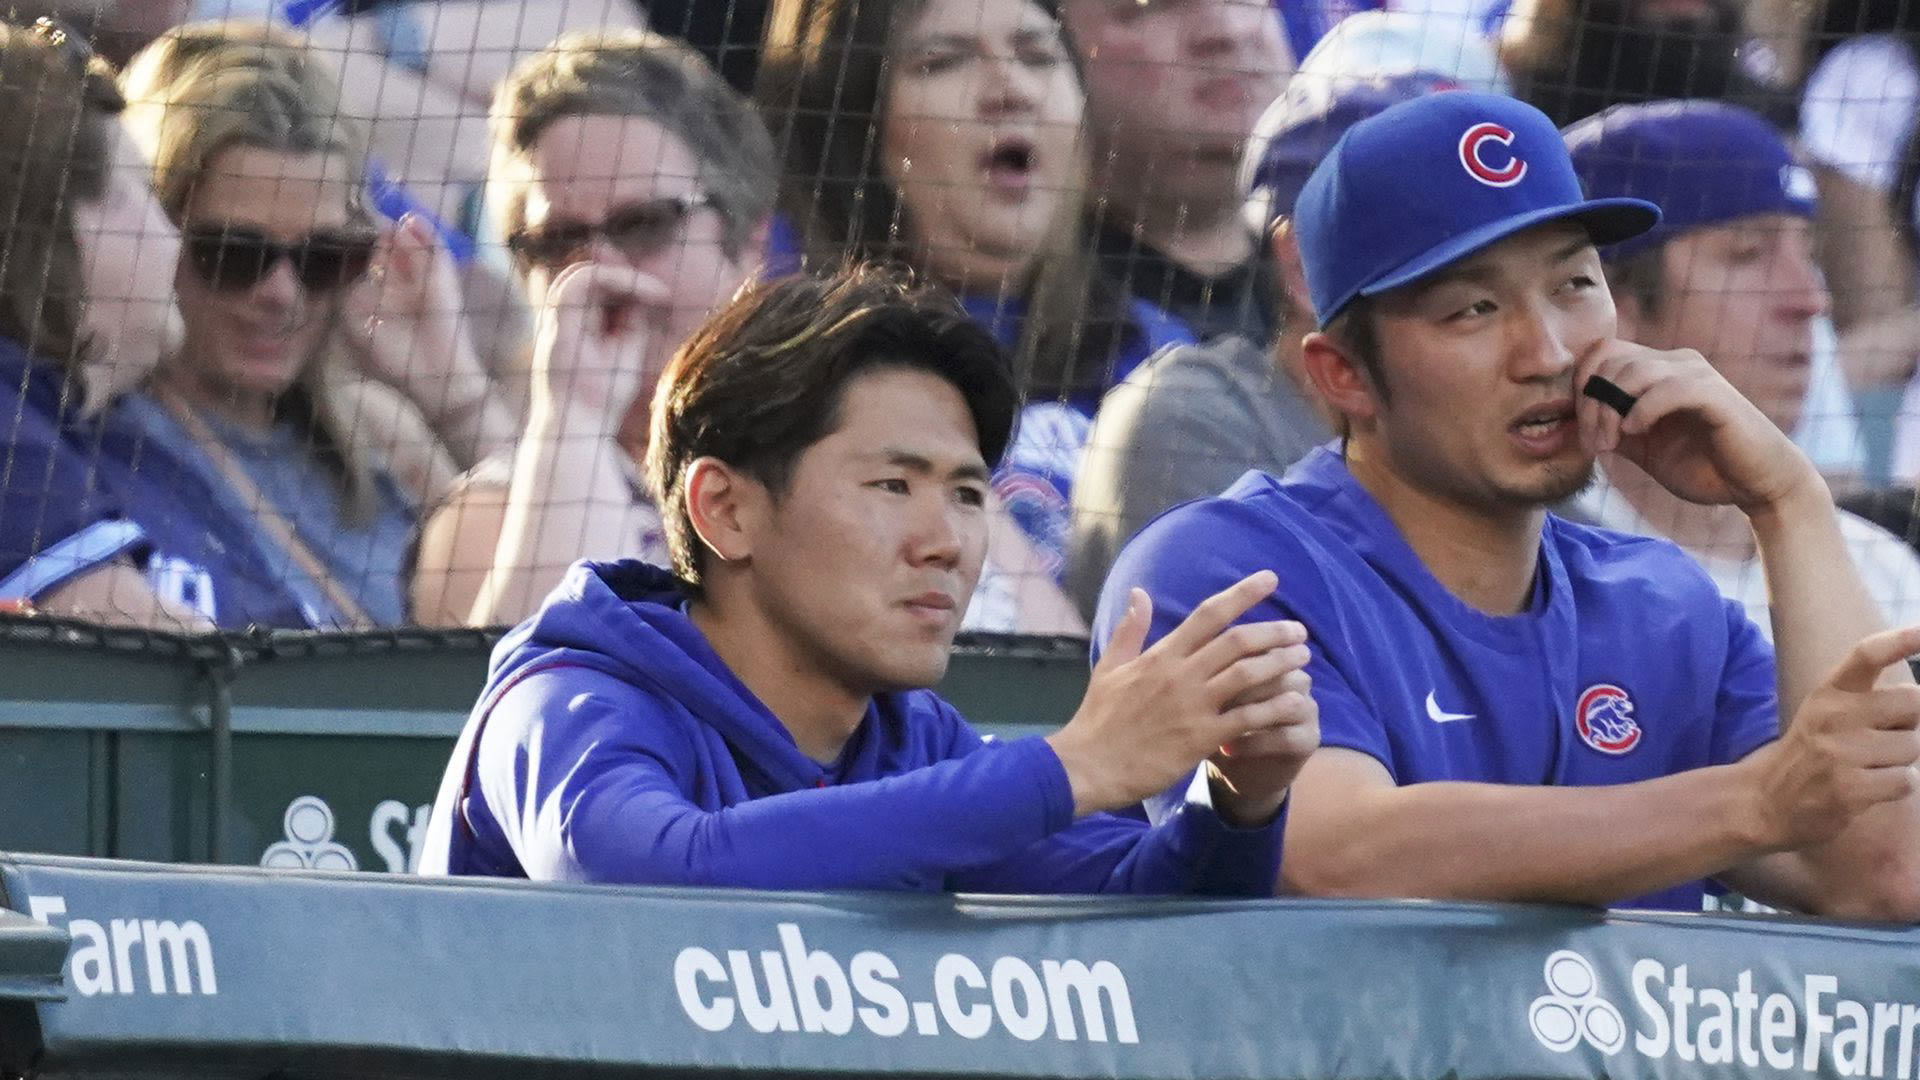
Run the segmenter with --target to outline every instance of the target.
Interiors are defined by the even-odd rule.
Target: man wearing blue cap
[[[1596,248],[1654,227],[1658,210],[1640,199],[1585,199],[1559,133],[1541,112],[1508,98],[1453,91],[1398,105],[1350,129],[1304,186],[1293,217],[1319,331],[1303,343],[1308,377],[1339,415],[1344,440],[1312,454],[1283,480],[1252,473],[1219,498],[1184,505],[1150,524],[1120,557],[1103,596],[1100,626],[1117,623],[1134,585],[1152,596],[1156,631],[1165,631],[1222,583],[1262,566],[1278,571],[1281,589],[1250,618],[1296,618],[1308,626],[1324,743],[1296,780],[1282,886],[1311,894],[1561,901],[1699,910],[1709,880],[1778,906],[1895,921],[1920,918],[1920,692],[1900,660],[1920,649],[1920,628],[1886,632],[1846,553],[1824,481],[1784,434],[1693,351],[1662,352],[1621,341]],[[1616,451],[1686,500],[1737,506],[1748,518],[1772,583],[1781,663],[1755,625],[1673,544],[1568,524],[1545,509],[1583,489],[1605,451]]]
[[[1697,350],[1777,427],[1792,432],[1811,406],[1810,385],[1818,358],[1814,329],[1829,303],[1814,260],[1815,181],[1769,124],[1748,110],[1707,100],[1618,106],[1569,128],[1565,135],[1575,167],[1590,195],[1643,197],[1663,207],[1658,227],[1600,252],[1619,314],[1620,336],[1653,348]],[[1699,561],[1725,596],[1739,601],[1764,632],[1771,626],[1766,580],[1746,517],[1734,506],[1693,504],[1677,497],[1629,460],[1611,457],[1603,462],[1604,481],[1589,488],[1576,503],[1579,514],[1607,528],[1671,538]],[[1860,517],[1841,511],[1838,524],[1862,579],[1890,623],[1920,622],[1920,559],[1906,543]]]

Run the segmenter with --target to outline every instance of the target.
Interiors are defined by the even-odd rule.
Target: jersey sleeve
[[[100,489],[89,463],[61,434],[55,424],[22,398],[9,394],[0,403],[0,600],[37,600],[68,581],[144,545],[145,535],[137,525],[121,516],[118,504]]]
[[[1738,601],[1723,601],[1723,613],[1728,629],[1728,646],[1719,688],[1710,764],[1734,763],[1780,735],[1776,665],[1772,647]]]
[[[1280,580],[1276,593],[1247,612],[1240,623],[1295,619],[1307,626],[1310,658],[1307,668],[1319,713],[1321,745],[1353,749],[1378,759],[1392,772],[1392,756],[1384,723],[1357,689],[1365,684],[1357,668],[1363,648],[1352,623],[1341,614],[1334,590],[1309,546],[1253,509],[1230,499],[1208,499],[1179,506],[1150,524],[1121,552],[1102,592],[1093,630],[1094,662],[1124,612],[1130,589],[1143,588],[1154,605],[1148,645],[1176,627],[1209,597],[1261,569],[1272,569]]]
[[[952,725],[944,759],[880,779],[780,793],[709,810],[688,793],[700,783],[691,752],[698,728],[634,721],[672,708],[615,678],[570,674],[531,678],[502,696],[482,737],[475,778],[490,813],[528,875],[535,879],[819,890],[842,889],[1180,893],[1206,887],[1256,894],[1271,891],[1283,822],[1252,830],[1231,830],[1208,810],[1167,828],[1103,814],[1075,822],[1067,776],[1051,746],[1037,738],[1003,743],[984,741],[948,708],[929,721]]]

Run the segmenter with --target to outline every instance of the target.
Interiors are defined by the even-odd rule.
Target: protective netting
[[[1221,491],[1249,467],[1279,473],[1337,433],[1353,406],[1329,402],[1302,345],[1317,323],[1286,219],[1307,176],[1349,124],[1396,101],[1453,87],[1514,93],[1569,126],[1611,107],[1682,101],[1598,120],[1586,182],[1662,202],[1669,220],[1655,243],[1601,253],[1624,335],[1656,349],[1696,349],[1810,456],[1849,511],[1843,526],[1869,586],[1895,621],[1920,621],[1920,531],[1915,238],[1920,216],[1920,17],[1902,0],[1441,0],[1378,5],[1322,0],[678,0],[638,8],[629,0],[108,0],[13,12],[0,64],[0,597],[17,608],[131,628],[332,630],[501,626],[526,618],[578,558],[668,560],[669,534],[644,466],[653,390],[675,351],[750,278],[826,270],[851,257],[900,261],[951,290],[1004,347],[1026,397],[1011,447],[992,475],[983,572],[966,625],[985,632],[1085,635],[1108,568],[1128,538],[1168,505]],[[1606,458],[1593,485],[1560,505],[1570,517],[1676,539],[1766,626],[1766,586],[1744,516],[1680,499]],[[1443,463],[1480,452],[1474,416],[1431,416],[1398,452]],[[1379,371],[1382,409],[1419,411],[1421,389]],[[1495,145],[1475,161],[1496,176],[1507,161]]]

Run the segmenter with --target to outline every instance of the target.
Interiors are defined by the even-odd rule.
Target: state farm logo
[[[1533,1000],[1528,1012],[1529,1025],[1535,1037],[1550,1050],[1561,1053],[1570,1052],[1583,1041],[1608,1055],[1616,1054],[1625,1046],[1627,1034],[1624,1018],[1616,1008],[1599,996],[1596,974],[1590,962],[1583,956],[1570,950],[1559,950],[1549,955],[1543,969],[1549,993]]]

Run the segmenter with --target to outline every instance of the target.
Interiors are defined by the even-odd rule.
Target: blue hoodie
[[[459,741],[435,803],[420,871],[574,881],[808,889],[1080,893],[1100,892],[1270,895],[1277,873],[1284,817],[1260,829],[1232,829],[1202,804],[1187,804],[1157,826],[1106,813],[1075,821],[1067,776],[1049,744],[1037,737],[1010,742],[985,741],[933,691],[879,694],[837,761],[825,766],[803,755],[785,727],[727,668],[686,614],[683,596],[671,574],[643,563],[577,564],[537,615],[505,637],[494,653],[488,684]]]

